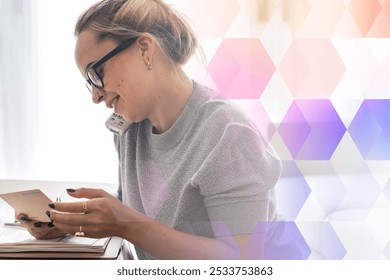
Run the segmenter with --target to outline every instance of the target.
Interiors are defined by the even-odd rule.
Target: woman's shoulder
[[[200,105],[197,111],[197,118],[199,122],[205,125],[213,127],[225,127],[232,124],[237,124],[246,125],[251,127],[254,125],[250,117],[241,107],[231,100],[224,97],[217,91],[202,85],[199,85],[198,94],[203,100]]]

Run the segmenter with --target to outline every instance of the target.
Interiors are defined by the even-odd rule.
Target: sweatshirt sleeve
[[[273,150],[263,139],[257,130],[248,125],[237,123],[232,123],[226,126],[222,136],[208,156],[196,174],[196,182],[204,199],[204,203],[214,230],[215,236],[222,236],[228,234],[241,234],[253,232],[259,222],[270,220],[272,216],[273,207],[270,207],[271,193],[279,177],[281,168],[280,162]]]

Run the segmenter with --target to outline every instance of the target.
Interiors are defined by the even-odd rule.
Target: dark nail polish
[[[49,224],[48,222],[48,226],[49,228],[54,227],[54,225],[51,221]]]
[[[20,220],[25,222],[26,221],[29,219],[26,217],[21,217]]]
[[[75,192],[77,190],[73,189],[69,188],[68,190],[67,188],[67,192]]]
[[[35,222],[34,225],[34,227],[38,228],[42,226],[42,223],[40,222]]]
[[[55,207],[54,203],[49,203],[48,206],[53,209],[55,209]]]
[[[98,101],[99,102],[101,102],[103,100],[104,96],[99,96]]]
[[[46,211],[46,215],[50,218],[50,212],[48,211]]]

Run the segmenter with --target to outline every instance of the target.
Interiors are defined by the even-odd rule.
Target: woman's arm
[[[158,223],[154,221],[149,222],[145,221],[134,227],[130,224],[124,225],[124,235],[126,239],[149,254],[158,259],[250,259],[261,259],[263,255],[264,235],[259,233],[253,234],[238,235],[214,239],[187,234]]]
[[[239,235],[214,239],[187,234],[171,228],[155,221],[143,214],[131,208],[127,207],[114,197],[102,190],[82,188],[70,193],[72,196],[80,198],[90,198],[87,202],[87,211],[84,215],[82,212],[82,202],[62,203],[53,203],[54,210],[50,211],[50,217],[58,229],[71,234],[80,231],[80,225],[86,237],[92,237],[97,238],[111,236],[118,236],[127,240],[150,255],[157,259],[261,259],[264,240],[263,234]]]

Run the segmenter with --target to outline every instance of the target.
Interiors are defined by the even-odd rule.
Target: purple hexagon
[[[322,253],[325,259],[332,260],[342,260],[346,254],[347,251],[338,237],[332,225],[328,222],[320,222],[320,226],[322,227]]]
[[[275,187],[275,192],[277,204],[277,210],[279,215],[285,220],[294,221],[306,201],[308,197],[311,192],[311,190],[304,177],[301,173],[295,162],[296,161],[282,161],[282,174],[281,178],[277,183]]]
[[[314,239],[318,242],[317,246],[322,258],[328,260],[342,260],[345,256],[347,252],[343,244],[340,240],[331,223],[326,221],[320,221],[318,222],[304,222],[305,230],[304,234],[311,234],[311,235],[315,234]]]
[[[349,133],[353,139],[363,157],[368,160],[390,160],[390,154],[390,100],[364,100],[353,120],[348,128]]]
[[[278,131],[294,159],[305,160],[328,160],[330,159],[346,131],[345,127],[333,106],[330,100],[294,100],[278,129]]]
[[[249,38],[240,39],[234,38],[224,39],[209,64],[209,72],[220,92],[225,97],[233,99],[258,99],[266,87],[275,71],[275,67],[263,45],[259,39]]]
[[[288,111],[287,115],[285,115],[284,119],[278,128],[279,133],[284,140],[290,152],[294,158],[297,157],[298,154],[306,140],[309,136],[311,132],[310,126],[307,122],[305,117],[296,102],[293,102],[290,107]]]
[[[363,167],[353,174],[343,174],[343,181],[346,191],[336,210],[332,213],[329,214],[328,218],[333,221],[365,221],[372,209],[382,192],[381,188],[376,179],[367,167]]]
[[[386,197],[389,202],[390,202],[390,179],[389,179],[386,184],[383,190],[383,193]]]
[[[331,213],[337,210],[341,202],[345,196],[347,192],[346,188],[342,181],[335,170],[331,170],[327,175],[322,175],[320,180],[317,180],[309,185],[312,191],[325,213]]]
[[[264,254],[264,259],[275,260],[304,260],[309,258],[311,251],[294,221],[265,221],[263,222],[258,222],[253,229],[252,233],[262,233],[265,235]],[[233,244],[235,243],[232,235],[224,222],[220,222],[212,221],[211,223],[214,233],[218,236],[223,236]],[[244,251],[252,255],[253,250],[260,250],[260,245],[256,234],[251,234],[244,247]],[[236,257],[239,257],[239,250],[234,251]]]
[[[266,222],[267,229],[264,258],[268,260],[304,260],[308,259],[311,253],[310,249],[298,228],[294,222],[290,221],[277,221],[273,222]]]
[[[390,259],[390,240],[389,240],[383,251],[383,253],[386,258],[386,259]]]

